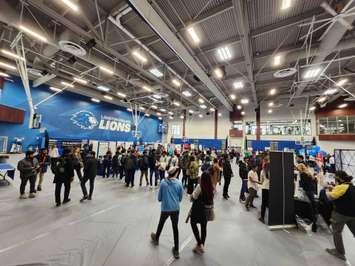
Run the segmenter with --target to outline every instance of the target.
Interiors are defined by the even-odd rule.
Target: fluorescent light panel
[[[91,98],[92,103],[93,102],[100,103],[100,100],[96,98]]]
[[[206,109],[207,107],[207,106],[203,104],[201,105],[200,106],[201,109]]]
[[[26,60],[24,58],[19,56],[16,54],[8,50],[2,49],[1,51],[3,54],[8,56],[12,58],[24,61]]]
[[[270,89],[269,94],[270,95],[275,95],[277,91],[274,87],[273,89]]]
[[[191,114],[195,113],[194,112],[194,111],[190,109],[189,112]]]
[[[181,86],[181,82],[177,79],[172,79],[172,84],[173,82],[174,86],[179,87]]]
[[[331,95],[335,94],[338,90],[337,88],[331,88],[327,89],[326,91],[324,91],[323,95]]]
[[[202,104],[204,103],[204,100],[201,98],[200,99],[199,97],[198,102]]]
[[[282,59],[281,55],[275,55],[274,58],[273,62],[273,66],[277,66],[281,65],[281,57]]]
[[[348,79],[342,79],[340,80],[335,84],[339,87],[341,87],[345,85],[348,81]]]
[[[0,76],[3,77],[8,78],[11,76],[5,73],[0,71]]]
[[[42,42],[46,42],[48,41],[47,38],[40,34],[34,31],[23,25],[19,25],[19,29],[22,31],[35,38]]]
[[[220,68],[216,68],[215,70],[214,68],[214,74],[217,79],[222,79],[224,75],[222,70]]]
[[[88,83],[89,82],[85,80],[77,77],[72,78],[75,79],[73,80],[84,85],[87,85]]]
[[[158,107],[154,105],[151,105],[151,108],[155,110],[159,108]]]
[[[110,91],[110,88],[107,87],[102,85],[98,85],[100,86],[97,86],[97,90],[98,89],[101,91],[107,92]]]
[[[313,68],[306,70],[306,71],[304,75],[304,79],[311,79],[316,77],[320,74],[321,70],[321,68]]]
[[[113,98],[112,97],[108,95],[104,95],[104,98],[109,100],[113,100]]]
[[[49,89],[55,92],[59,92],[63,90],[60,89],[55,87],[50,86]]]
[[[190,91],[186,90],[181,93],[186,97],[191,97],[192,95]]]
[[[282,0],[281,10],[285,10],[291,7],[292,0]]]
[[[346,103],[342,103],[344,104],[341,104],[337,107],[340,108],[344,108],[348,106],[348,104]]]
[[[104,66],[99,66],[99,69],[108,74],[113,75],[114,73],[112,70]]]
[[[143,89],[148,92],[151,92],[152,90],[149,86],[145,85],[141,87],[143,88]]]
[[[16,70],[16,67],[13,65],[3,62],[0,61],[0,66],[1,66],[8,69],[15,70]]]
[[[78,5],[77,5],[70,0],[62,0],[63,3],[68,7],[74,11],[77,12],[79,11],[79,9]]]
[[[180,102],[176,101],[173,102],[174,105],[179,107],[180,106]]]
[[[241,81],[235,81],[233,84],[234,89],[242,89],[244,87],[244,83]]]
[[[122,98],[126,98],[127,95],[123,93],[119,92],[117,92],[117,95]]]
[[[241,104],[248,104],[249,103],[249,99],[245,98],[243,99],[241,99]]]
[[[219,57],[222,61],[226,61],[230,59],[231,59],[232,56],[230,51],[228,47],[229,46],[223,46],[225,47],[221,47],[217,49],[217,54],[218,52]]]
[[[322,103],[326,101],[327,99],[327,97],[325,96],[323,96],[319,98],[318,97],[317,102]]]
[[[197,115],[200,117],[198,118],[203,118],[203,115],[201,114]]]
[[[156,68],[153,68],[148,71],[154,75],[159,78],[163,77],[163,73]]]
[[[74,85],[70,83],[64,81],[60,81],[62,82],[60,83],[66,87],[74,88]]]
[[[313,111],[317,108],[315,106],[311,106],[309,109],[311,111]]]
[[[140,51],[136,50],[135,49],[132,53],[133,56],[135,57],[144,64],[145,64],[149,61],[148,60]]]
[[[188,27],[187,31],[189,34],[191,38],[195,44],[199,44],[200,43],[200,39],[194,28],[195,27],[189,26],[191,27]]]
[[[233,101],[234,100],[236,99],[236,95],[235,94],[231,94],[230,97]]]
[[[216,110],[213,108],[208,109],[212,112],[214,112]]]

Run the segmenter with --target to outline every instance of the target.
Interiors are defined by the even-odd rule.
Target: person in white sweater
[[[259,219],[262,223],[265,223],[265,218],[266,208],[270,207],[269,206],[269,192],[270,176],[269,163],[266,163],[263,168],[260,174],[261,180],[262,198],[261,211],[261,215]]]
[[[258,184],[262,184],[259,181],[257,170],[257,166],[253,166],[253,168],[249,171],[248,176],[248,186],[249,194],[246,200],[245,205],[247,211],[249,211],[249,208],[255,208],[255,206],[253,204],[254,199],[256,196],[258,188]]]

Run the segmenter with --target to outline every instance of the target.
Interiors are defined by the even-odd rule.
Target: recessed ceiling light
[[[159,108],[158,107],[154,105],[151,105],[151,108],[155,110]]]
[[[280,54],[276,55],[275,54],[273,61],[273,66],[276,66],[274,67],[281,65],[281,60],[282,58]]]
[[[174,115],[174,113],[170,111],[167,113],[170,115]]]
[[[248,104],[249,103],[249,99],[245,98],[244,98],[242,99],[241,100],[241,104]]]
[[[10,64],[3,62],[0,61],[0,66],[13,70],[16,70],[16,67]]]
[[[233,101],[234,100],[236,99],[236,95],[235,94],[231,94],[230,97]]]
[[[203,118],[203,115],[201,114],[197,115],[200,117],[198,118]]]
[[[311,111],[313,111],[317,108],[315,106],[311,106],[309,109]]]
[[[268,111],[269,115],[270,114],[274,111],[270,109]]]
[[[317,67],[319,68],[311,68],[307,70],[306,71],[304,74],[304,79],[311,79],[316,77],[320,74],[321,70],[321,68]]]
[[[180,87],[182,85],[180,81],[177,79],[172,79],[172,82],[175,87]]]
[[[131,108],[127,108],[127,111],[132,112],[133,110]]]
[[[112,70],[104,66],[99,66],[99,69],[108,74],[113,75],[114,73]]]
[[[150,114],[146,113],[145,114],[146,117],[150,117]]]
[[[268,105],[270,107],[274,106],[274,102],[269,102]]]
[[[221,117],[222,115],[222,113],[218,113],[218,117]]]
[[[60,81],[62,82],[60,83],[66,87],[74,88],[74,85],[70,83],[64,81]]]
[[[348,106],[348,104],[346,103],[342,103],[344,104],[341,104],[337,107],[340,108],[344,108]]]
[[[97,90],[98,89],[101,91],[106,92],[110,91],[110,88],[107,87],[102,85],[98,85],[100,86],[97,86]]]
[[[327,97],[325,96],[323,96],[319,98],[318,97],[317,102],[322,103],[326,101],[327,99]]]
[[[55,87],[50,86],[49,89],[55,92],[60,92],[63,90]]]
[[[166,112],[166,109],[162,108],[159,110],[162,112]]]
[[[148,85],[143,85],[142,87],[145,91],[150,92],[152,92],[151,86],[150,88]]]
[[[144,111],[146,109],[142,106],[140,106],[139,109]]]
[[[122,98],[126,98],[127,95],[123,93],[119,92],[117,92],[117,95]]]
[[[100,103],[100,100],[96,98],[91,98],[92,103],[93,102]]]
[[[277,91],[275,88],[271,88],[273,89],[270,89],[269,94],[270,95],[275,95]]]
[[[214,112],[216,110],[213,108],[208,109],[212,112]]]
[[[337,88],[331,88],[327,89],[326,91],[324,91],[323,95],[331,95],[335,94],[338,90]]]
[[[156,68],[152,68],[148,71],[151,73],[155,76],[159,78],[163,77],[163,73]]]
[[[162,117],[158,117],[159,120],[162,120]]]
[[[187,32],[188,32],[191,38],[195,44],[199,44],[200,43],[200,39],[193,26],[191,26],[187,28]]]
[[[184,119],[184,116],[182,115],[181,114],[180,119]]]
[[[180,102],[176,101],[173,102],[174,105],[179,107],[180,106]]]
[[[104,98],[109,100],[113,100],[113,98],[112,97],[108,95],[104,95]]]
[[[348,82],[348,79],[344,78],[346,79],[342,79],[340,80],[335,84],[339,87],[342,87],[344,85]]]
[[[175,118],[173,116],[169,116],[169,119],[172,120]]]
[[[16,54],[8,50],[2,49],[1,51],[3,54],[15,59],[23,61],[25,61],[25,59],[23,57],[19,56]]]
[[[244,83],[241,81],[235,81],[233,84],[234,89],[240,89],[244,87]]]
[[[79,7],[74,3],[72,2],[74,1],[68,0],[62,0],[63,3],[74,11],[77,12],[79,11]]]
[[[285,10],[291,7],[292,0],[282,0],[281,10]]]
[[[192,95],[190,91],[186,90],[181,93],[186,97],[191,97]]]
[[[24,32],[33,37],[41,41],[42,42],[47,42],[47,38],[40,34],[34,31],[23,25],[19,25],[19,29]]]
[[[204,103],[204,100],[201,98],[200,99],[199,97],[198,102],[202,104]]]
[[[243,111],[242,110],[241,115],[245,115],[245,111]]]
[[[200,106],[201,109],[206,109],[207,107],[207,106],[203,104],[201,105]]]
[[[3,77],[8,78],[11,76],[5,73],[0,71],[0,76]]]
[[[225,61],[230,60],[232,56],[230,51],[228,47],[229,46],[223,46],[225,47],[221,47],[217,49],[217,52],[219,56],[220,60]]]
[[[241,105],[237,105],[237,109],[240,110],[242,109],[242,106]]]
[[[215,68],[213,72],[215,77],[218,79],[222,79],[224,75],[224,74],[221,68]]]
[[[75,77],[73,78],[74,80],[75,81],[84,85],[86,85],[88,82],[86,80],[79,78]]]
[[[144,64],[145,64],[149,61],[148,60],[140,51],[136,50],[135,49],[132,53],[133,56],[135,57]]]
[[[195,113],[194,112],[194,111],[190,109],[189,112],[191,114]]]

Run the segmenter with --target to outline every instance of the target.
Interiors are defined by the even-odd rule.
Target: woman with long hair
[[[265,223],[265,218],[266,208],[270,207],[269,206],[269,194],[270,174],[270,163],[268,159],[265,159],[264,163],[263,164],[263,168],[261,171],[260,178],[261,176],[261,180],[262,186],[261,184],[262,192],[262,198],[261,211],[261,215],[259,219],[262,223]]]
[[[208,221],[212,221],[214,219],[213,204],[214,192],[214,188],[210,174],[208,172],[204,172],[201,177],[200,184],[198,184],[192,194],[193,204],[191,210],[191,227],[197,242],[196,246],[193,250],[195,253],[200,254],[204,253],[204,247],[207,234],[207,225]],[[200,224],[201,228],[201,236],[197,225]]]

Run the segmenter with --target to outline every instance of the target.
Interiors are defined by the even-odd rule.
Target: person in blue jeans
[[[172,249],[173,256],[177,259],[179,258],[179,240],[178,223],[179,217],[180,203],[182,199],[183,193],[183,189],[181,181],[176,178],[180,170],[178,167],[172,167],[168,172],[168,178],[162,180],[159,190],[158,197],[158,201],[161,202],[161,214],[159,223],[157,229],[156,233],[151,233],[151,240],[153,244],[158,245],[159,243],[159,238],[165,223],[168,217],[170,217],[172,224],[174,239],[174,246]]]
[[[242,181],[240,195],[239,199],[241,202],[246,200],[245,193],[249,192],[248,191],[248,166],[245,160],[244,158],[244,160],[240,160],[239,165],[239,175]]]

